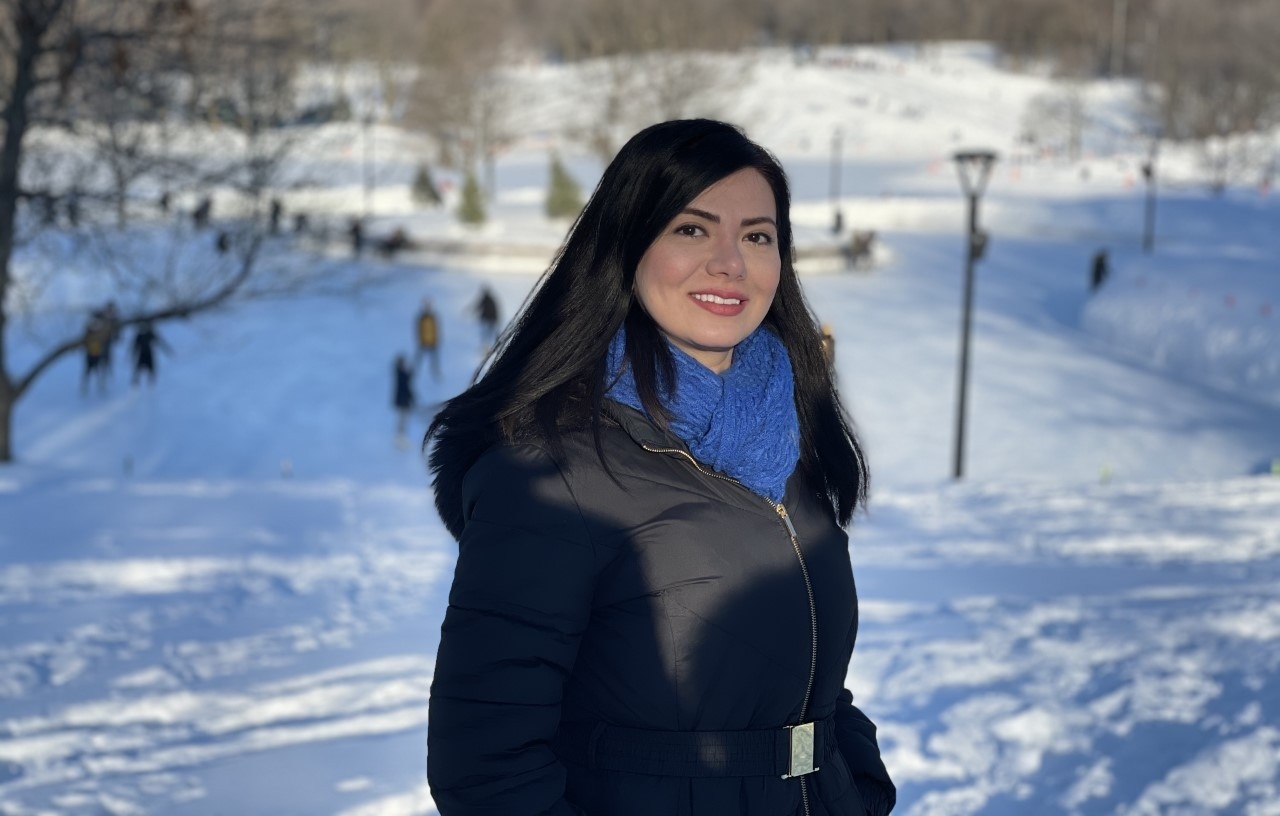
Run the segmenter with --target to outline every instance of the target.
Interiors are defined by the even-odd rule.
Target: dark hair
[[[668,417],[659,400],[658,382],[670,382],[675,364],[659,330],[632,292],[639,260],[670,221],[708,187],[739,170],[755,168],[769,184],[775,198],[781,273],[776,295],[764,321],[787,348],[795,375],[795,396],[801,435],[799,468],[809,487],[825,498],[833,517],[844,526],[865,498],[869,471],[840,401],[822,350],[818,325],[805,300],[794,268],[788,181],[778,160],[730,124],[697,118],[659,123],[634,135],[611,162],[553,262],[468,389],[447,402],[429,426],[423,445],[435,442],[430,456],[437,508],[450,531],[459,537],[462,525],[461,485],[465,473],[486,449],[501,441],[538,441],[558,453],[563,431],[591,428],[601,458],[600,428],[607,383],[605,361],[609,344],[621,326],[626,325],[626,350],[641,398],[649,414],[661,424]]]

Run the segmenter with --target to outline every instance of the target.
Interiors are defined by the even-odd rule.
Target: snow
[[[1060,92],[1046,76],[1002,70],[983,45],[833,50],[802,66],[781,50],[729,64],[750,92],[720,96],[715,106],[780,156],[792,178],[803,285],[819,318],[835,327],[839,381],[869,451],[874,478],[870,510],[851,530],[863,622],[848,684],[876,723],[903,814],[1280,814],[1280,480],[1269,475],[1280,454],[1280,286],[1275,201],[1254,189],[1205,192],[1189,148],[1164,148],[1155,253],[1141,251],[1144,189],[1133,180],[1145,152],[1127,83],[1092,83],[1082,89],[1091,118],[1081,161],[1033,152],[1016,140],[1031,100]],[[267,248],[268,263],[307,274],[308,288],[291,298],[260,299],[159,328],[173,352],[160,355],[158,385],[129,388],[121,359],[108,390],[79,395],[79,360],[65,359],[40,380],[16,411],[17,462],[0,474],[0,814],[274,813],[411,816],[435,813],[424,779],[427,696],[455,547],[433,512],[421,454],[392,444],[391,358],[411,350],[414,314],[425,295],[438,307],[445,353],[439,382],[423,366],[415,386],[428,406],[462,389],[481,360],[482,337],[468,310],[483,282],[495,287],[507,318],[527,294],[567,227],[540,216],[551,146],[587,188],[601,172],[598,161],[558,134],[590,117],[573,66],[528,66],[513,75],[522,135],[498,161],[492,222],[479,231],[462,228],[446,210],[415,210],[407,191],[425,143],[390,124],[314,128],[300,144],[285,212],[305,206],[336,229],[363,205],[362,138],[377,159],[372,235],[402,226],[435,246],[392,262],[279,238]],[[24,316],[9,329],[17,360],[80,325],[84,308],[109,292],[71,235],[48,234],[18,255]],[[978,268],[965,480],[950,480],[965,211],[949,153],[973,145],[1002,152],[980,213],[992,245]],[[847,225],[879,232],[875,267],[849,274],[830,261],[829,151],[835,127],[843,131],[842,207]],[[122,237],[119,251],[160,260],[174,251],[145,230]],[[1114,274],[1098,293],[1088,293],[1089,259],[1108,247]],[[216,264],[209,242],[189,235],[181,257]]]

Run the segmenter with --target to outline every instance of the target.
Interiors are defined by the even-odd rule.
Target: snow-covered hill
[[[1093,121],[1081,163],[1029,151],[1016,140],[1031,99],[1059,92],[1046,77],[1003,72],[979,45],[929,49],[847,49],[799,66],[787,52],[762,52],[750,68],[746,91],[717,100],[718,109],[780,155],[793,180],[800,249],[831,246],[830,147],[835,127],[844,135],[841,206],[847,225],[878,230],[878,266],[867,272],[806,271],[805,287],[819,318],[835,327],[839,379],[870,452],[874,483],[870,513],[855,522],[851,541],[864,618],[849,684],[880,730],[903,814],[1280,814],[1280,481],[1266,475],[1280,454],[1280,299],[1276,202],[1252,189],[1216,198],[1189,185],[1162,192],[1155,254],[1141,253],[1143,190],[1132,181],[1146,145],[1133,138],[1132,87],[1102,83],[1084,88]],[[317,271],[315,289],[286,300],[262,300],[159,328],[173,351],[160,357],[158,385],[130,389],[121,357],[109,389],[79,395],[79,360],[56,365],[17,409],[17,463],[0,471],[0,814],[432,814],[424,782],[426,701],[454,548],[432,511],[420,455],[392,444],[391,358],[411,350],[413,314],[428,295],[442,315],[443,378],[417,377],[425,404],[458,392],[481,359],[481,335],[468,310],[483,282],[494,286],[509,317],[566,227],[541,218],[549,146],[556,143],[585,187],[601,169],[557,129],[590,112],[575,68],[527,68],[519,140],[498,161],[492,223],[469,234],[445,211],[413,210],[407,189],[424,144],[389,124],[370,129],[380,166],[372,232],[404,225],[415,236],[535,249],[466,263],[411,253],[396,264],[275,242],[271,257]],[[978,273],[966,482],[949,482],[965,213],[948,153],[961,145],[1002,151],[981,215],[993,241]],[[41,309],[9,327],[20,358],[110,294],[88,260],[56,249],[51,256],[19,255],[27,280],[58,271]],[[344,125],[317,130],[299,161],[318,186],[289,192],[286,203],[337,223],[360,208],[361,131]],[[1113,279],[1090,296],[1089,258],[1101,246],[1112,251]],[[1166,150],[1168,172],[1186,184],[1196,175],[1189,151]]]

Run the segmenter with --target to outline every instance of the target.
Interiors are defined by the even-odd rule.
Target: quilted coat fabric
[[[536,445],[502,445],[489,450],[469,471],[464,484],[463,532],[432,685],[428,735],[428,779],[441,816],[655,816],[875,816],[891,810],[895,791],[880,757],[874,726],[843,687],[857,632],[857,603],[846,535],[794,473],[782,502],[798,536],[799,556],[783,517],[769,501],[695,462],[682,444],[629,407],[609,405],[616,422],[602,430],[608,473],[601,467],[590,432],[569,433],[559,458]],[[835,735],[813,774],[786,780],[777,775],[711,778],[589,768],[555,746],[557,733],[598,723],[660,732],[765,730],[832,717]]]

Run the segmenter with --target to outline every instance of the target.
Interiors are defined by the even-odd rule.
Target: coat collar
[[[685,443],[669,431],[665,431],[658,426],[641,411],[606,398],[603,405],[603,411],[607,423],[616,425],[640,447],[667,451],[678,450],[692,460],[697,461]],[[755,497],[754,501],[746,502],[741,506],[759,510],[758,500],[762,498],[744,486],[739,485],[742,489],[741,495],[750,495]],[[789,483],[798,477],[798,471],[792,474]],[[789,488],[788,497],[792,493]]]
[[[665,449],[674,448],[688,453],[688,446],[672,433],[659,427],[641,411],[610,399],[606,399],[604,405],[604,413],[618,424],[638,445]]]

